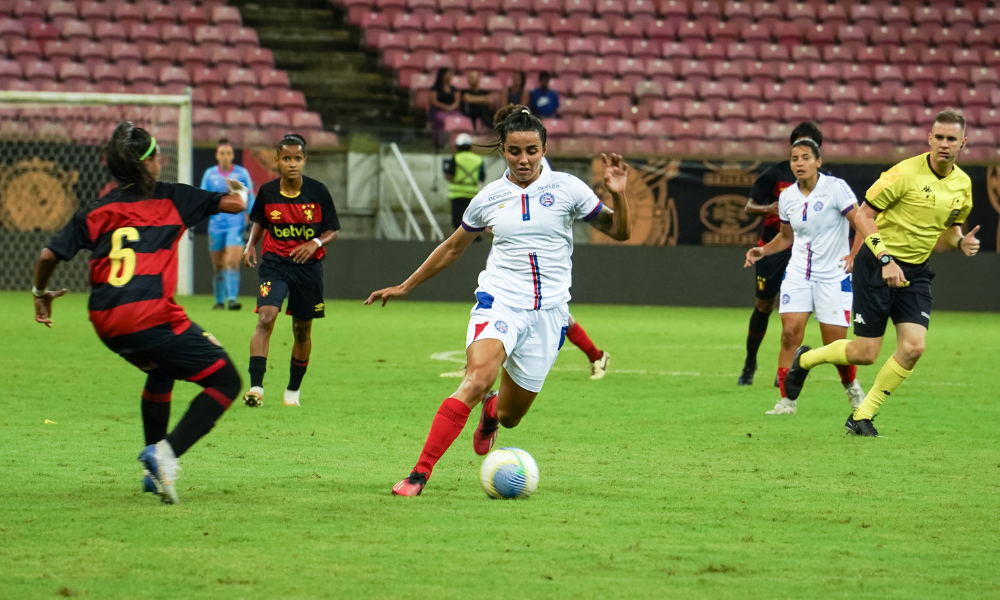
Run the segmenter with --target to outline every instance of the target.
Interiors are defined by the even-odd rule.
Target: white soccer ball
[[[539,471],[536,463],[530,454],[523,450],[511,447],[505,447],[493,451],[484,460],[481,467],[481,484],[485,492],[492,498],[527,498],[536,490],[539,478]]]

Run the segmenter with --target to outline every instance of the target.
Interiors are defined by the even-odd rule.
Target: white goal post
[[[192,101],[190,87],[185,94],[139,94],[37,91],[0,91],[0,253],[11,266],[7,274],[0,272],[0,289],[25,289],[25,275],[32,268],[39,249],[68,219],[81,203],[96,199],[95,194],[109,185],[110,177],[99,161],[99,149],[110,136],[117,121],[132,120],[155,136],[164,159],[161,180],[193,185],[192,148]],[[193,294],[193,236],[188,230],[179,242],[177,295]],[[79,289],[81,279],[78,264],[75,275],[70,273],[70,287]]]

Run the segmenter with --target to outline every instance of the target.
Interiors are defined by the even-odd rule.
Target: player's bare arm
[[[758,261],[764,257],[783,252],[792,246],[794,241],[794,232],[790,224],[786,223],[782,223],[779,233],[768,243],[763,246],[758,246],[750,249],[746,255],[745,268],[752,266]]]
[[[874,244],[882,243],[878,236],[879,232],[875,220],[879,213],[869,204],[865,202],[857,210],[854,220],[856,235],[860,236],[868,244],[870,239]],[[902,270],[895,262],[893,261],[882,267],[882,277],[888,286],[894,288],[903,287],[907,282]],[[881,249],[877,252],[873,251],[878,259],[887,254],[887,250]]]
[[[944,231],[941,236],[941,239],[949,248],[962,251],[967,256],[974,256],[978,253],[980,246],[980,241],[975,235],[981,227],[977,225],[967,234],[963,233],[960,226],[956,225]]]
[[[262,239],[264,232],[264,228],[258,223],[254,223],[252,227],[251,233],[244,250],[243,257],[243,263],[247,266],[252,268],[257,266],[256,245]]]
[[[325,232],[319,237],[304,243],[292,250],[290,256],[296,263],[303,264],[321,248],[335,241],[339,236],[339,232],[330,230]]]
[[[34,299],[35,321],[51,328],[52,303],[54,299],[65,294],[68,290],[48,291],[47,286],[60,259],[49,248],[43,248],[36,264],[33,293]]]
[[[748,201],[744,211],[749,215],[754,215],[769,214],[778,215],[778,202],[776,201],[770,204],[758,204],[752,197],[748,199]]]
[[[845,273],[852,273],[853,271],[855,259],[861,247],[864,242],[864,238],[856,232],[853,245],[850,253],[841,259],[844,263],[844,269]],[[855,207],[844,216],[849,222],[853,224],[859,208]]]
[[[604,165],[604,183],[612,198],[612,207],[603,207],[598,215],[590,221],[591,225],[599,231],[618,241],[627,241],[631,236],[632,226],[626,194],[627,184],[628,166],[625,160],[619,155],[614,153],[609,156],[602,153],[602,158]]]
[[[404,296],[421,283],[433,277],[457,261],[478,236],[480,232],[471,232],[459,227],[450,237],[439,245],[428,257],[424,262],[403,284],[375,291],[369,297],[363,304],[370,305],[378,299],[382,300],[382,306],[385,306],[389,299]]]

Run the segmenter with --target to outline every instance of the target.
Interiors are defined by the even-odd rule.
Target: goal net
[[[31,289],[35,261],[41,249],[70,219],[80,206],[93,201],[117,185],[101,162],[102,149],[118,122],[129,119],[155,136],[162,158],[161,181],[192,184],[191,95],[151,95],[10,91],[0,91],[0,259],[0,289]],[[88,285],[88,255],[82,252],[57,270],[50,287],[84,291]],[[178,295],[192,294],[192,269],[191,238],[188,232],[179,245]]]

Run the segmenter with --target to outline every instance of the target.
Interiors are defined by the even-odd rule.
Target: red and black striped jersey
[[[264,259],[296,264],[290,256],[292,250],[304,243],[320,236],[327,231],[337,231],[341,228],[331,196],[325,185],[313,179],[304,176],[298,195],[289,196],[280,190],[280,178],[261,185],[249,219],[265,228],[262,251]],[[306,263],[322,260],[325,255],[325,248],[320,247]]]
[[[47,245],[61,260],[69,261],[81,250],[91,250],[89,316],[99,336],[110,346],[134,347],[143,345],[152,330],[161,331],[168,326],[176,336],[187,329],[191,324],[183,309],[173,300],[178,276],[177,247],[185,230],[209,216],[217,213],[220,200],[226,194],[208,192],[182,184],[158,183],[151,194],[145,198],[127,188],[116,188],[95,202],[77,212],[71,220]]]
[[[758,204],[765,206],[775,203],[783,190],[796,182],[795,176],[791,169],[789,161],[784,161],[771,166],[759,175],[753,186],[750,197]],[[772,240],[780,231],[781,223],[779,217],[775,214],[765,213],[758,245],[762,246]]]

